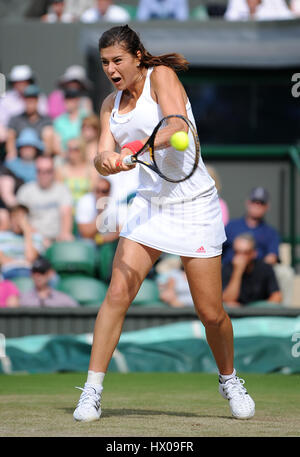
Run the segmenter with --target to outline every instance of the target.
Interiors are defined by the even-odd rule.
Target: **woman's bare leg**
[[[92,348],[89,369],[95,372],[106,372],[114,350],[119,340],[125,316],[128,309],[132,301],[135,297],[142,283],[152,266],[161,254],[161,252],[145,246],[125,238],[120,237],[113,264],[111,281],[105,298],[98,313],[94,329],[93,343]]]
[[[182,257],[182,260],[188,280],[196,311],[201,321],[205,327],[207,340],[213,354],[220,373],[224,375],[232,374],[234,368],[233,363],[234,354],[233,339],[233,333],[231,321],[223,307],[222,296],[221,263],[221,256],[210,258],[192,258]]]

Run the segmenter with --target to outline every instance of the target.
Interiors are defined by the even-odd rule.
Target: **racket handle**
[[[122,164],[128,165],[132,165],[133,163],[133,159],[132,161],[133,155],[127,155],[129,156],[125,156],[122,162],[124,163]]]

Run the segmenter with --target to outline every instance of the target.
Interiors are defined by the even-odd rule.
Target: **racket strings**
[[[198,163],[200,146],[197,134],[193,126],[189,121],[182,117],[179,119],[183,119],[188,129],[189,144],[186,150],[182,151],[177,150],[171,146],[169,142],[170,136],[170,132],[174,131],[174,126],[172,130],[172,122],[177,120],[177,124],[173,123],[178,126],[178,116],[173,117],[177,119],[172,119],[173,116],[168,116],[162,123],[158,131],[163,142],[165,136],[167,140],[163,143],[165,147],[154,148],[153,153],[153,160],[160,173],[165,179],[176,182],[184,181],[193,174]],[[183,126],[180,130],[184,130]],[[182,121],[179,125],[182,126],[182,125]]]

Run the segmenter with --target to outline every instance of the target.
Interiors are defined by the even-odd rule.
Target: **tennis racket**
[[[192,122],[183,115],[170,115],[161,119],[154,129],[144,146],[138,151],[131,155],[126,156],[123,160],[124,165],[130,165],[139,163],[149,168],[158,174],[162,178],[167,181],[174,183],[178,183],[189,179],[195,171],[198,165],[200,154],[200,143],[196,129]],[[173,121],[179,119],[183,120],[188,128],[189,145],[187,149],[183,151],[177,150],[168,144],[162,148],[159,149],[155,147],[155,142],[157,134],[163,129],[169,126]]]

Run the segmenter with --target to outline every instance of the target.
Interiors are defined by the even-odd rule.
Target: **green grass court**
[[[1,414],[0,437],[166,437],[291,437],[300,436],[300,375],[262,374],[238,374],[246,380],[246,386],[256,403],[256,415],[252,420],[241,421],[231,418],[229,407],[227,403],[218,392],[217,375],[200,373],[132,373],[126,374],[108,373],[105,378],[102,408],[103,412],[100,421],[89,423],[76,423],[71,416],[81,393],[74,386],[83,386],[87,373],[60,373],[62,374],[0,375],[0,406]]]

